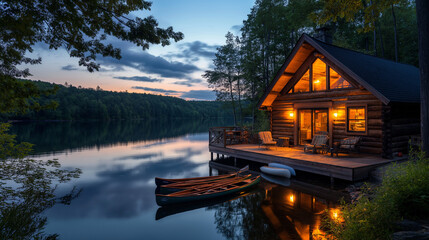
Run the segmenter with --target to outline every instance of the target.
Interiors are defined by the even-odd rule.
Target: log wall
[[[411,135],[420,135],[420,105],[417,103],[390,103],[389,105],[385,105],[382,110],[383,126],[383,157],[387,158],[391,158],[399,152],[406,153],[408,152],[408,143]]]
[[[347,137],[356,136],[362,137],[361,148],[361,152],[380,154],[383,152],[383,121],[382,117],[383,103],[368,91],[359,89],[353,89],[351,90],[341,90],[325,92],[292,94],[288,94],[280,96],[273,102],[271,115],[272,119],[272,133],[274,138],[283,137],[289,137],[293,140],[296,127],[294,123],[298,113],[295,106],[302,106],[303,103],[308,103],[309,108],[317,108],[322,105],[328,103],[333,105],[329,110],[330,132],[331,144]],[[346,123],[346,106],[362,106],[367,108],[367,133],[353,133],[347,132]],[[294,117],[290,117],[289,113],[294,111]],[[337,113],[337,117],[332,116],[335,111]]]

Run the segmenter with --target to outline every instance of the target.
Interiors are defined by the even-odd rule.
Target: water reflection
[[[93,124],[86,125],[79,122],[72,131],[58,125],[64,124],[69,126],[77,123],[60,123],[50,124],[54,130],[40,124],[39,128],[56,135],[50,137],[45,133],[31,133],[38,129],[31,122],[29,130],[24,130],[23,123],[19,131],[28,132],[27,136],[49,137],[39,143],[38,159],[51,159],[54,155],[65,168],[81,168],[83,172],[80,178],[72,182],[68,187],[76,185],[83,191],[69,206],[57,205],[46,212],[47,222],[46,233],[59,233],[61,239],[242,239],[310,239],[318,230],[322,210],[335,207],[340,194],[331,189],[293,180],[276,184],[264,182],[245,196],[231,196],[214,202],[193,204],[179,208],[160,208],[156,205],[154,177],[172,178],[196,177],[209,175],[208,126],[213,126],[217,123],[209,123],[194,128],[194,123],[184,123],[185,127],[174,125],[163,126],[173,132],[153,129],[140,130],[146,126],[139,123],[119,126],[109,123],[113,137],[99,131],[105,127],[88,128]],[[160,133],[159,137],[142,132],[147,131]],[[183,129],[183,133],[174,132],[173,128]],[[122,129],[125,133],[114,132],[116,128]],[[67,137],[73,144],[67,147]],[[86,129],[78,129],[80,124]],[[61,142],[58,147],[56,139]]]
[[[68,218],[94,217],[101,218],[129,218],[137,216],[144,212],[156,207],[154,192],[154,177],[193,177],[207,174],[207,170],[199,171],[200,168],[206,169],[208,154],[206,150],[207,141],[197,141],[185,138],[168,139],[162,144],[156,144],[149,142],[130,143],[126,147],[116,146],[114,151],[106,157],[103,152],[86,150],[82,153],[86,155],[96,154],[102,163],[94,166],[95,172],[84,171],[82,178],[87,180],[78,184],[84,190],[80,198],[75,201],[73,208],[59,208],[50,215],[58,219],[64,216]],[[207,133],[197,134],[207,138]],[[76,163],[73,158],[66,162]],[[92,167],[85,166],[87,170]],[[193,162],[193,158],[198,159]]]
[[[113,121],[89,122],[78,122],[74,121],[66,122],[20,122],[14,123],[11,129],[12,133],[17,135],[17,140],[35,143],[34,151],[36,154],[62,151],[67,150],[72,151],[82,149],[86,149],[94,147],[99,148],[113,146],[119,144],[125,144],[146,140],[162,140],[166,138],[172,138],[194,133],[208,132],[209,127],[214,126],[227,126],[231,121],[227,119],[209,119],[201,120],[179,119],[157,119],[155,120]],[[158,141],[153,144],[159,144],[162,141]]]
[[[217,210],[215,216],[217,228],[226,239],[301,239],[305,240],[316,239],[323,239],[323,232],[320,228],[322,219],[326,214],[327,208],[331,218],[340,219],[339,204],[339,200],[347,197],[343,192],[330,189],[322,186],[313,185],[297,180],[293,179],[287,181],[283,186],[266,180],[260,185],[259,193],[254,195],[241,198],[234,201],[226,202],[210,208]],[[284,179],[279,179],[272,177],[276,182],[285,183]]]

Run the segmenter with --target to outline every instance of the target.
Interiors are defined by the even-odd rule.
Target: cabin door
[[[307,143],[311,143],[313,135],[319,132],[328,132],[328,109],[299,109],[298,130],[298,135],[299,145],[303,145]]]

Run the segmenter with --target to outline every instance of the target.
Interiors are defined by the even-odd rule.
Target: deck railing
[[[247,135],[247,131],[245,129],[238,127],[213,127],[209,129],[209,145],[214,146],[225,147],[226,145],[237,144],[241,143],[246,140]]]

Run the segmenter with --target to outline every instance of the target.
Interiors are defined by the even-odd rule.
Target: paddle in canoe
[[[209,188],[213,186],[224,185],[233,182],[241,181],[247,178],[251,178],[251,174],[245,175],[246,176],[241,176],[237,174],[234,174],[234,175],[224,178],[207,181],[190,181],[175,183],[173,183],[165,185],[158,186],[155,193],[166,194],[185,190],[195,188],[201,189],[205,188]]]
[[[202,200],[223,196],[245,190],[259,183],[260,179],[260,175],[255,177],[248,178],[241,180],[237,181],[233,181],[225,184],[213,184],[213,186],[205,186],[200,188],[196,187],[191,189],[188,189],[169,194],[156,194],[156,201],[159,206],[163,206],[167,205],[193,201]]]

